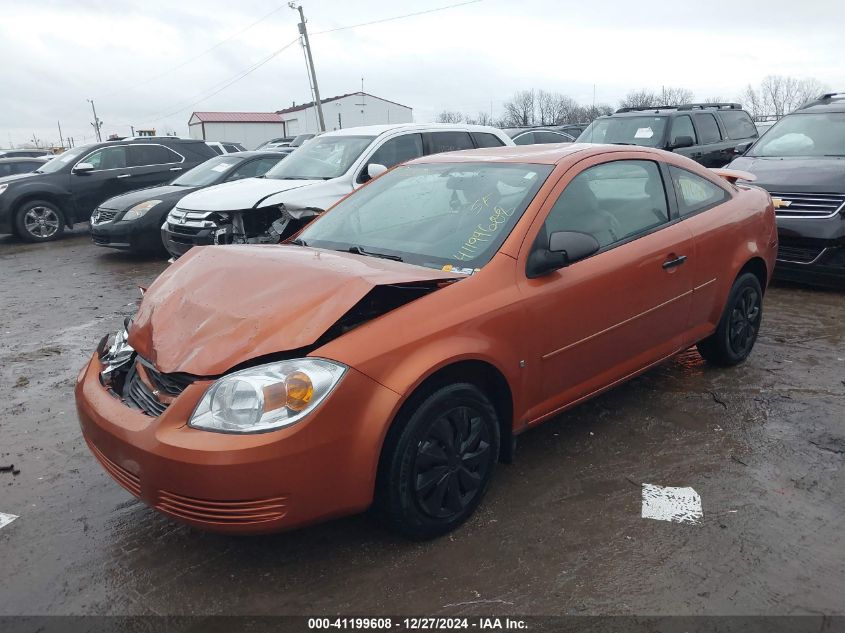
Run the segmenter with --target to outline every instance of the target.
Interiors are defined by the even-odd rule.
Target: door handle
[[[131,176],[131,174],[121,174],[117,176],[118,179],[127,178]]]
[[[172,169],[171,167],[169,171],[182,171],[183,168],[181,167],[173,167]]]
[[[665,269],[670,269],[682,265],[686,260],[688,256],[682,255],[673,259],[669,259],[665,261],[661,266]]]

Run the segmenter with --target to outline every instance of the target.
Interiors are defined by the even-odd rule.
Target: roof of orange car
[[[506,146],[457,151],[431,155],[410,161],[414,163],[440,163],[472,161],[547,164],[555,164],[575,154],[587,155],[612,151],[641,151],[645,153],[653,153],[655,149],[637,146],[621,145],[610,145],[579,143],[561,143],[518,146]]]

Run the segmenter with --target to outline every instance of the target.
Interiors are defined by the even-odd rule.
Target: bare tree
[[[769,75],[762,80],[758,88],[754,88],[749,84],[743,92],[741,98],[743,104],[755,119],[769,116],[779,118],[791,112],[804,103],[822,94],[827,88],[815,78],[798,79],[793,77],[777,75]]]
[[[504,118],[506,125],[512,127],[533,125],[535,121],[536,95],[534,89],[520,91],[514,94],[512,98],[504,104],[505,113]]]
[[[645,108],[659,105],[660,96],[651,91],[646,89],[630,91],[625,98],[620,101],[620,108],[637,108],[641,107]]]
[[[455,111],[444,110],[437,115],[437,122],[442,123],[459,123],[464,120],[464,116],[461,112]]]
[[[475,115],[466,115],[464,118],[465,122],[469,124],[484,125],[490,126],[494,124],[492,115],[489,113],[484,111],[480,111]]]
[[[692,103],[694,99],[694,93],[690,90],[684,88],[670,87],[662,87],[660,98],[661,103],[657,105],[667,105],[674,106]]]

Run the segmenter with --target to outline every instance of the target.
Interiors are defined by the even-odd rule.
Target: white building
[[[357,92],[321,100],[326,130],[329,131],[356,126],[413,122],[413,111],[410,107],[362,92]],[[313,102],[300,105],[296,105],[276,112],[285,123],[286,135],[293,136],[303,133],[316,133],[319,129],[317,109]]]
[[[212,141],[224,141],[241,143],[248,150],[254,149],[263,142],[273,138],[286,137],[285,124],[281,117],[276,113],[248,112],[194,112],[188,122],[190,138]]]

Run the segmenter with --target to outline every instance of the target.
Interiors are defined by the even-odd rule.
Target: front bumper
[[[839,288],[845,286],[845,215],[840,213],[831,217],[815,219],[778,217],[779,250],[774,273],[775,279]]]
[[[173,256],[177,258],[183,255],[194,246],[213,245],[217,243],[215,238],[216,228],[201,229],[194,232],[180,232],[178,226],[171,229],[166,224],[165,227],[160,229],[160,239],[169,253]]]
[[[211,381],[193,382],[157,419],[127,406],[101,384],[99,376],[102,367],[96,354],[81,373],[76,386],[76,402],[82,433],[91,450],[108,473],[127,490],[158,511],[193,526],[213,531],[241,534],[274,532],[364,510],[372,502],[378,459],[386,429],[398,405],[398,395],[350,368],[336,389],[305,421],[277,431],[248,435],[215,433],[191,428],[185,423]]]
[[[163,219],[167,214],[167,210],[160,211],[153,207],[145,216],[133,221],[114,221],[97,224],[92,223],[90,229],[93,243],[97,245],[122,250],[163,252],[163,244],[160,233],[160,227]]]

